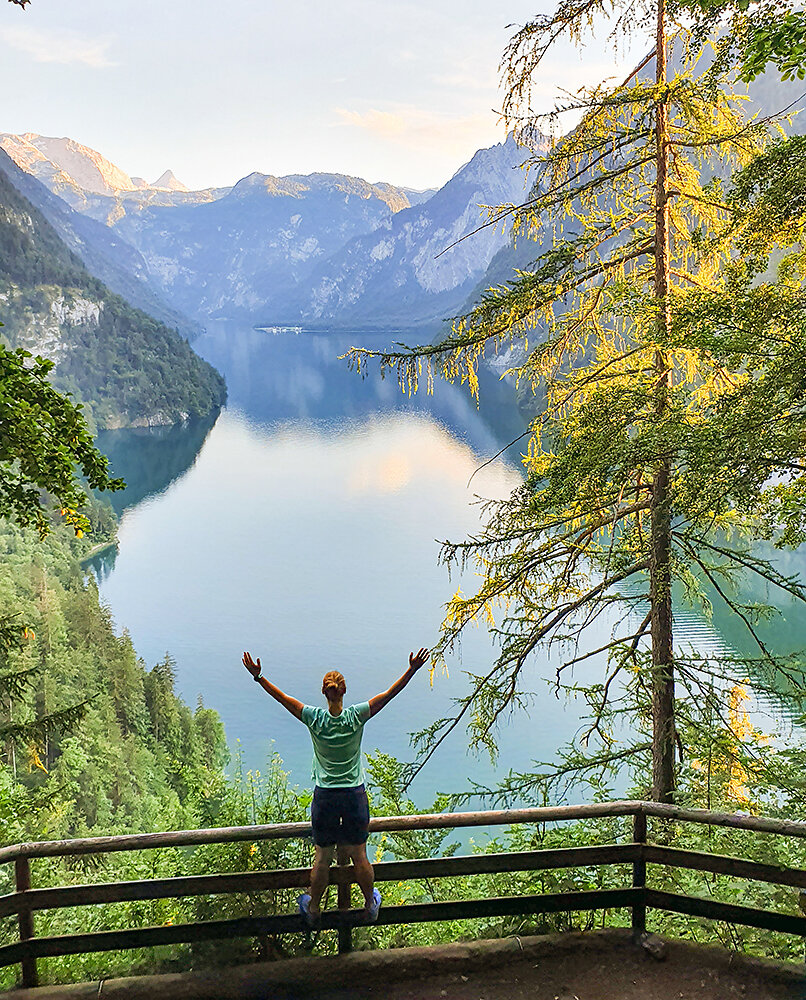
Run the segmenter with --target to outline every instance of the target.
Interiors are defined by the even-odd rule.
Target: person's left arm
[[[369,702],[370,718],[377,714],[382,709],[398,694],[405,688],[412,678],[427,660],[429,651],[425,648],[421,648],[417,654],[410,653],[409,660],[409,667],[404,673],[387,691],[372,698]]]
[[[255,662],[248,651],[243,653],[243,663],[254,679],[263,689],[299,720],[301,718],[304,705],[300,701],[288,695],[262,675],[260,657]]]

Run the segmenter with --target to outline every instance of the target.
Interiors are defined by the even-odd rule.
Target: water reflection
[[[177,661],[179,691],[193,705],[198,695],[221,712],[231,741],[240,739],[247,765],[261,767],[273,739],[299,784],[308,783],[310,750],[306,731],[250,683],[239,660],[243,648],[262,656],[265,669],[303,701],[318,703],[324,670],[337,667],[347,675],[350,700],[365,700],[389,685],[405,667],[408,651],[434,642],[444,605],[459,586],[474,587],[473,574],[451,580],[437,562],[440,539],[458,539],[479,527],[478,497],[505,497],[521,479],[517,457],[496,460],[473,476],[482,462],[524,429],[511,393],[492,370],[485,372],[480,410],[461,387],[438,385],[434,396],[404,397],[393,382],[358,378],[338,358],[350,341],[321,336],[280,338],[250,330],[217,329],[195,345],[228,376],[229,404],[212,428],[196,434],[198,456],[189,437],[186,450],[173,438],[130,437],[113,453],[128,462],[131,496],[142,498],[122,514],[119,552],[111,572],[100,581],[101,594],[149,664],[170,651]],[[447,677],[437,677],[432,690],[424,674],[367,730],[366,745],[405,758],[410,754],[408,734],[447,712],[468,683],[462,669],[481,672],[495,654],[485,629],[468,633]],[[576,708],[555,702],[543,678],[553,676],[554,662],[537,658],[523,680],[536,694],[534,716],[502,727],[499,746],[503,768],[527,766],[530,760],[550,757],[578,726]],[[459,732],[418,781],[417,795],[425,805],[435,790],[462,787],[466,775],[492,781],[490,764],[470,758]],[[155,475],[146,450],[174,457]],[[577,679],[595,676],[600,667],[593,659]]]
[[[85,572],[90,570],[99,586],[100,586],[108,579],[114,570],[118,554],[118,550],[117,546],[110,546],[81,562]]]
[[[489,455],[523,433],[524,421],[517,407],[511,385],[501,379],[504,366],[483,365],[480,374],[480,407],[470,398],[465,388],[436,381],[433,396],[422,391],[410,397],[403,393],[394,378],[381,379],[373,369],[364,379],[351,371],[340,357],[353,343],[377,350],[390,344],[390,334],[276,334],[222,325],[213,326],[193,344],[195,349],[227,376],[229,410],[243,413],[252,423],[269,424],[290,420],[337,422],[391,412],[427,412],[480,455]],[[422,330],[409,334],[401,333],[393,339],[415,343],[424,337]],[[510,461],[518,465],[517,448],[510,454]]]
[[[732,600],[745,607],[743,611],[764,648],[760,648],[740,616],[729,609],[720,596],[710,589],[706,592],[713,607],[712,623],[733,658],[746,658],[756,660],[746,671],[749,677],[778,692],[773,702],[770,696],[761,701],[770,707],[776,717],[801,722],[806,706],[806,605],[794,596],[764,580],[754,572],[746,571],[737,580],[737,589],[729,592]],[[806,553],[802,550],[777,550],[770,543],[760,542],[753,546],[753,557],[770,562],[780,574],[791,579],[806,581]],[[766,658],[767,652],[774,657],[794,657],[786,666],[786,672],[772,670]],[[761,612],[764,607],[771,609],[769,615]]]
[[[125,490],[105,495],[119,516],[126,508],[134,506],[146,498],[163,491],[192,465],[218,415],[217,411],[205,418],[167,427],[141,428],[100,432],[97,439],[98,448],[109,458],[112,475],[124,478],[127,484]]]

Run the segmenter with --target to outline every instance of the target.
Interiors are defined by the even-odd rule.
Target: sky
[[[70,137],[97,150],[129,174],[153,181],[168,167],[190,188],[229,185],[253,171],[278,175],[328,170],[418,188],[439,187],[478,150],[504,140],[505,132],[496,111],[501,105],[498,64],[513,29],[547,7],[548,0],[509,0],[506,5],[474,0],[298,0],[294,4],[267,0],[170,0],[32,0],[28,8],[0,2],[0,85],[3,98],[0,131]],[[535,107],[547,111],[559,85],[569,89],[623,73],[640,59],[642,48],[618,52],[595,38],[583,54],[564,44],[545,64],[535,84]]]

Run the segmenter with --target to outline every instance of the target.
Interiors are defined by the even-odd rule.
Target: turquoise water
[[[176,659],[179,691],[193,705],[199,697],[221,713],[231,745],[240,743],[247,766],[261,768],[272,746],[281,754],[296,783],[309,783],[310,746],[306,730],[251,682],[239,659],[246,648],[262,660],[267,675],[304,702],[319,703],[322,674],[333,667],[346,674],[349,701],[365,700],[389,686],[405,668],[409,651],[434,642],[445,604],[462,582],[438,565],[439,540],[460,538],[480,525],[478,498],[503,498],[520,480],[517,449],[477,472],[479,466],[523,429],[509,389],[489,372],[479,410],[460,387],[438,386],[435,395],[408,399],[392,381],[357,377],[337,358],[354,338],[320,335],[273,335],[242,328],[213,328],[193,346],[227,376],[230,401],[213,426],[104,435],[101,444],[130,485],[123,499],[118,556],[99,567],[101,595],[149,665],[168,652]],[[452,699],[466,690],[465,668],[477,671],[489,665],[494,652],[485,629],[469,633],[447,676],[437,675],[431,687],[425,670],[365,731],[365,747],[409,758],[409,734],[451,710]],[[542,679],[554,675],[551,664],[537,661],[525,683],[538,694],[531,716],[505,722],[499,735],[500,769],[526,767],[531,759],[547,756],[577,728],[576,710],[555,700]],[[463,732],[457,731],[414,784],[413,793],[423,803],[436,791],[464,787],[468,774],[481,781],[493,776],[488,760],[468,755]]]
[[[157,431],[105,434],[100,442],[130,486],[122,498],[118,556],[98,565],[101,594],[149,666],[168,652],[176,659],[178,690],[191,705],[199,698],[220,712],[233,748],[240,744],[247,767],[261,768],[274,747],[298,784],[309,785],[310,744],[306,730],[253,683],[240,662],[243,649],[261,657],[266,675],[303,702],[319,704],[322,673],[339,668],[348,680],[347,701],[363,701],[388,687],[405,668],[409,651],[434,642],[445,603],[460,585],[470,590],[474,575],[451,579],[437,561],[441,539],[460,539],[480,526],[479,498],[504,498],[521,479],[517,445],[480,470],[480,466],[524,429],[509,387],[491,370],[484,375],[479,409],[462,388],[437,384],[434,396],[405,397],[393,381],[356,377],[338,357],[353,342],[372,343],[368,335],[274,334],[224,325],[212,328],[193,346],[227,376],[229,404],[213,423]],[[366,729],[364,745],[409,760],[409,734],[451,711],[452,700],[466,691],[465,669],[478,673],[489,668],[496,651],[483,627],[468,634],[446,677],[438,674],[430,687],[426,670]],[[550,757],[579,727],[578,705],[557,700],[549,687],[557,662],[537,655],[523,681],[534,694],[531,710],[504,720],[498,735],[499,773]],[[462,790],[471,776],[478,781],[495,780],[490,762],[467,753],[465,732],[457,728],[416,781],[412,791],[419,804],[428,805],[434,792]],[[680,635],[717,652],[723,640],[696,615],[680,618]],[[581,682],[602,676],[596,658],[581,663],[574,678]],[[610,622],[600,617],[588,649],[608,642]]]

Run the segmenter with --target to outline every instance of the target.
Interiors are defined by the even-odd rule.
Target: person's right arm
[[[369,701],[370,713],[370,718],[377,714],[382,709],[406,686],[415,674],[423,665],[428,657],[428,649],[422,647],[417,654],[410,653],[409,660],[409,667],[401,677],[385,692],[374,697]]]
[[[248,651],[243,656],[243,664],[260,686],[286,709],[298,719],[301,719],[303,704],[296,699],[286,694],[264,676],[262,675],[260,657],[255,662]]]

